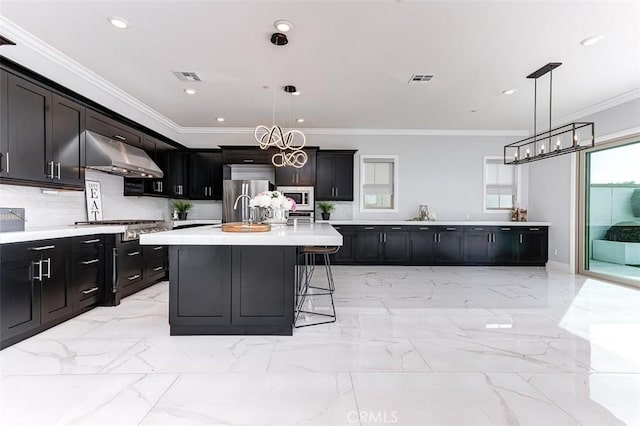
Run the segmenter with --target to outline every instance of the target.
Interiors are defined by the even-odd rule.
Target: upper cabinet
[[[84,186],[83,137],[85,118],[85,110],[83,106],[20,77],[2,70],[0,82],[2,86],[1,91],[7,95],[2,97],[0,121],[2,129],[0,133],[0,177],[18,183],[27,183],[32,182],[46,186],[79,187]]]
[[[86,129],[110,138],[124,142],[128,144],[139,148],[143,148],[143,134],[141,132],[91,109],[87,109],[86,125]]]
[[[276,186],[314,186],[316,182],[316,156],[317,148],[305,148],[304,151],[307,155],[307,162],[303,167],[299,168],[289,166],[276,168],[275,173]]]
[[[353,168],[355,150],[318,150],[316,160],[316,200],[353,201],[353,178],[354,166]]]
[[[222,151],[193,151],[189,153],[189,198],[195,200],[222,200]]]
[[[188,152],[175,149],[164,151],[160,154],[160,166],[164,173],[162,184],[163,194],[173,198],[188,198],[188,166]]]
[[[272,165],[272,157],[275,151],[270,149],[268,150],[263,150],[255,146],[222,146],[222,152],[223,164],[265,164]]]

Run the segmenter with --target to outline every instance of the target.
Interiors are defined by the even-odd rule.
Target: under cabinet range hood
[[[86,131],[86,168],[126,177],[147,178],[163,178],[163,172],[148,155],[141,149],[90,131]]]

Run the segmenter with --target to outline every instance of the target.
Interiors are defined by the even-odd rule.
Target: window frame
[[[511,211],[512,208],[487,208],[487,171],[486,173],[487,160],[500,160],[502,163],[505,159],[501,156],[483,156],[482,173],[482,195],[483,213],[492,213],[503,214]],[[516,189],[515,200],[515,205],[512,207],[518,207],[521,193],[521,173],[520,166],[508,166],[511,167],[516,167],[515,174],[515,185]]]
[[[399,198],[399,192],[398,194],[399,186],[398,180],[399,156],[397,155],[387,155],[379,154],[377,155],[361,154],[359,164],[360,171],[359,176],[360,176],[359,183],[359,211],[365,213],[394,213],[398,212]],[[364,207],[364,179],[365,169],[364,164],[367,159],[386,159],[393,163],[393,207],[389,209],[373,209]]]

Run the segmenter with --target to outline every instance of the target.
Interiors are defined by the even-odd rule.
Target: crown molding
[[[307,135],[345,135],[368,136],[464,136],[513,137],[528,136],[528,130],[466,130],[444,129],[362,129],[340,128],[297,128]],[[182,134],[254,134],[255,128],[237,127],[182,127],[179,132]]]
[[[163,125],[177,133],[180,133],[181,126],[152,108],[79,63],[70,58],[52,46],[46,43],[16,24],[4,17],[0,15],[0,31],[16,43],[16,47],[20,48],[23,46],[92,85],[102,91],[107,93],[122,102],[147,116],[151,119]],[[39,72],[39,70],[33,70]]]
[[[617,106],[640,98],[640,88],[633,90],[611,98],[588,107],[563,116],[556,121],[556,125],[576,121],[584,118],[588,116]]]

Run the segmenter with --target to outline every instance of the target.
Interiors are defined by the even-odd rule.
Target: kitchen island
[[[307,224],[274,228],[268,232],[236,233],[223,232],[218,225],[184,229],[141,235],[140,245],[169,245],[169,272],[170,281],[169,304],[170,335],[240,335],[249,334],[272,335],[292,335],[296,283],[299,277],[300,247],[309,246],[342,246],[342,236],[330,224]]]

